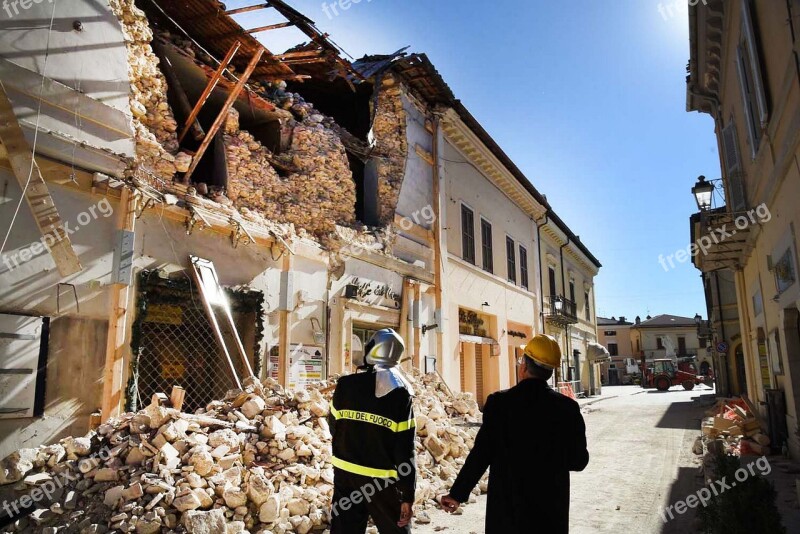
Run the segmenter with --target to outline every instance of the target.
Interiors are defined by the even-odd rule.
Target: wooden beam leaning
[[[232,90],[214,122],[206,134],[206,136],[198,149],[188,170],[184,176],[183,182],[189,184],[191,176],[196,169],[205,152],[225,120],[228,112],[238,97],[255,68],[265,52],[264,48],[260,47],[251,60],[246,69],[235,86]]]
[[[34,159],[34,155],[24,136],[22,129],[13,111],[13,107],[3,87],[0,85],[0,141],[4,146],[12,171],[24,193],[38,228],[60,274],[64,277],[80,272],[82,268],[79,258],[74,250],[49,190]]]
[[[195,105],[185,122],[179,135],[178,142],[181,143],[189,130],[196,120],[201,110],[211,93],[214,89],[233,58],[241,46],[241,43],[237,40],[231,47],[225,57],[220,64]]]

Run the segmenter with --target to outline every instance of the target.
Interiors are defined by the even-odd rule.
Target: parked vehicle
[[[647,388],[655,388],[660,391],[667,391],[670,387],[681,384],[685,390],[692,390],[696,384],[704,383],[704,377],[698,375],[696,365],[691,362],[679,362],[677,369],[672,360],[668,358],[653,360],[652,366],[646,366],[644,370],[644,379],[642,382],[642,387]]]

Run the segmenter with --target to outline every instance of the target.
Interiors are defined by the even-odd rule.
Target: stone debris
[[[145,13],[134,5],[134,0],[110,0],[110,7],[121,23],[127,48],[129,73],[131,91],[130,106],[136,143],[137,163],[159,178],[170,182],[176,171],[176,161],[174,155],[178,150],[177,133],[178,126],[167,100],[167,82],[159,67],[159,60],[151,48],[153,33]]]
[[[344,145],[338,135],[326,125],[333,121],[314,112],[301,122],[291,120],[287,126],[291,133],[291,143],[286,151],[278,155],[274,154],[246,131],[239,129],[238,112],[232,108],[226,122],[224,139],[229,176],[227,195],[236,206],[259,211],[267,218],[293,224],[319,238],[333,233],[336,224],[353,224],[355,209],[355,186]],[[276,168],[284,172],[285,176],[281,176]]]
[[[333,468],[331,464],[331,438],[327,418],[336,378],[304,390],[289,393],[272,380],[247,385],[244,391],[234,390],[194,415],[153,404],[136,413],[128,413],[107,422],[84,437],[63,439],[58,444],[17,451],[2,462],[2,481],[15,491],[15,499],[37,488],[57,487],[52,499],[36,502],[40,509],[6,528],[3,532],[133,532],[147,534],[174,530],[193,533],[244,532],[271,534],[322,532],[329,526],[333,485]],[[452,394],[436,375],[415,374],[418,466],[417,507],[422,523],[428,519],[423,510],[448,491],[474,442],[481,416],[471,394]],[[486,476],[473,493],[487,492]]]
[[[374,154],[378,161],[379,194],[380,202],[380,219],[383,224],[392,223],[405,173],[406,160],[408,152],[406,113],[403,106],[402,91],[400,84],[396,81],[392,75],[386,75],[382,80],[382,88],[379,92],[373,127],[373,134],[376,140],[376,148]]]

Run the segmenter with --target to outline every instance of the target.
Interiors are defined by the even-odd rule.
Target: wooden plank
[[[291,22],[282,22],[284,23],[279,23],[253,28],[245,31],[250,34],[268,31],[279,29],[295,25]]]
[[[181,386],[173,386],[170,397],[170,401],[173,408],[179,411],[183,410],[182,409],[185,396],[186,392]]]
[[[118,416],[121,412],[123,381],[125,369],[124,362],[124,351],[127,346],[126,341],[128,318],[127,309],[130,295],[129,286],[117,283],[110,286],[111,298],[108,326],[104,372],[103,397],[101,407],[103,420]],[[134,231],[136,218],[135,216],[137,199],[133,192],[126,187],[122,191],[122,195],[117,214],[117,230]]]
[[[11,168],[20,186],[25,192],[25,198],[34,217],[37,226],[61,275],[65,277],[80,272],[82,268],[80,261],[63,226],[60,216],[39,169],[19,123],[13,111],[13,107],[4,89],[0,85],[0,141],[4,145]]]
[[[225,121],[228,112],[240,93],[256,66],[263,56],[265,49],[261,47],[253,56],[247,68],[242,75],[234,88],[229,95],[225,103],[219,113],[216,120],[208,131],[196,154],[188,171],[184,176],[184,183],[189,183],[191,176],[196,169],[205,152],[219,129]]]
[[[225,11],[224,14],[230,16],[250,12],[267,8],[271,7],[270,3],[266,3],[260,4],[238,8]]]
[[[279,381],[282,386],[286,387],[289,382],[289,356],[291,345],[291,329],[292,325],[291,316],[291,312],[287,310],[279,310],[279,367],[278,371]],[[282,269],[284,273],[291,271],[293,263],[293,255],[286,251],[283,256]]]
[[[291,53],[278,54],[273,57],[279,60],[297,59],[306,58],[314,58],[318,57],[322,54],[323,50],[309,50],[311,51],[289,52]]]
[[[395,214],[394,224],[400,229],[401,233],[408,235],[420,240],[424,243],[429,244],[434,241],[434,237],[433,232],[415,223],[410,219],[397,214]]]
[[[214,89],[233,58],[241,46],[240,42],[236,41],[231,47],[223,60],[220,64],[195,105],[192,111],[187,118],[179,135],[178,142],[181,143],[191,126],[196,120],[200,111],[205,104],[211,93]]]

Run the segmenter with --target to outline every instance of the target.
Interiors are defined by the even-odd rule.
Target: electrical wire
[[[50,50],[50,40],[53,29],[55,13],[57,7],[58,1],[54,0],[49,26],[46,44],[45,54],[41,76],[42,76],[37,109],[37,115],[34,134],[34,138],[32,147],[31,164],[28,176],[26,182],[5,236],[0,247],[0,255],[4,251],[22,204],[25,198],[36,166],[35,159],[38,140],[39,127],[41,115],[42,101],[43,92],[46,78],[46,71]],[[7,92],[1,78],[0,81],[0,86],[7,95]]]

